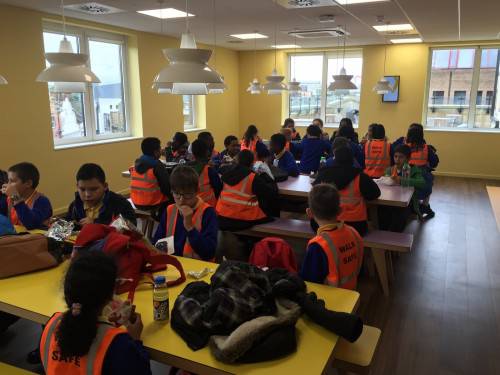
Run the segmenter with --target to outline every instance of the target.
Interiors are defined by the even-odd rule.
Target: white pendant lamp
[[[290,95],[295,96],[299,95],[301,93],[302,89],[300,85],[300,82],[297,82],[295,76],[296,64],[294,64],[293,75],[292,79],[288,84],[288,90],[290,94]],[[296,55],[297,46],[297,42],[296,38],[297,38],[296,34],[294,34],[294,43],[295,47],[294,52]]]
[[[207,63],[213,51],[204,49],[198,49],[193,35],[189,32],[188,17],[188,8],[186,0],[186,33],[182,33],[180,48],[167,48],[162,51],[165,57],[170,63],[157,74],[154,80],[153,88],[158,90],[159,93],[166,93],[178,95],[204,95],[208,94],[207,84],[212,83],[219,83],[223,82],[221,76],[213,69]]]
[[[209,95],[210,94],[222,94],[227,88],[227,86],[224,81],[224,77],[222,75],[221,78],[222,82],[218,83],[209,83],[207,86]],[[213,0],[213,22],[214,44],[214,63],[215,71],[217,68],[217,52],[216,50],[217,46],[216,27],[217,23],[216,14],[216,0]]]
[[[0,85],[7,85],[8,83],[8,82],[1,74],[0,76]]]
[[[64,38],[61,40],[58,53],[46,53],[45,57],[51,65],[45,69],[37,76],[36,81],[41,82],[57,82],[53,89],[60,92],[84,92],[86,83],[100,83],[99,78],[86,65],[89,58],[88,54],[78,53],[74,53],[71,44],[66,37],[66,27],[64,11],[64,3],[63,0],[61,2],[63,24]]]
[[[346,70],[344,66],[345,58],[345,35],[344,37],[343,55],[342,62],[342,67],[340,70],[340,74],[332,76],[334,80],[328,87],[328,91],[332,91],[338,94],[343,94],[347,92],[345,91],[354,90],[358,88],[351,80],[353,77],[353,75],[347,75]]]
[[[386,69],[387,49],[387,42],[384,46],[384,74],[379,81],[378,80],[376,84],[373,88],[373,91],[380,95],[387,94],[393,91],[393,88],[389,82],[385,77],[386,73]],[[390,25],[387,21],[386,26]]]
[[[255,77],[252,82],[250,82],[249,86],[246,91],[253,95],[262,93],[261,92],[261,85],[259,81],[256,77],[256,37],[254,36],[254,63],[253,61],[254,69],[254,77]],[[255,30],[254,35],[258,33]]]

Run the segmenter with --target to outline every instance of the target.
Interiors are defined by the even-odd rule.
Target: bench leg
[[[391,283],[394,282],[394,272],[393,261],[392,256],[393,258],[393,254],[391,251],[387,251],[386,255],[387,259],[387,264],[388,276],[389,280]]]
[[[379,277],[383,291],[385,296],[389,296],[389,289],[387,271],[385,255],[386,251],[384,249],[380,249],[372,248],[372,253],[374,258],[375,264]]]

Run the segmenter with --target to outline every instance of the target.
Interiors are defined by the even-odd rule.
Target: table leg
[[[376,205],[370,204],[372,205],[368,205],[368,213],[370,224],[370,228],[371,230],[378,229],[378,206]]]
[[[389,289],[387,271],[385,255],[386,250],[382,249],[371,248],[372,252],[374,258],[375,264],[379,277],[383,291],[385,296],[389,296]]]

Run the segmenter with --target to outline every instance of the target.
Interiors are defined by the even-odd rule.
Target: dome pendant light
[[[255,77],[252,82],[250,82],[249,86],[246,91],[253,95],[262,93],[261,92],[261,85],[259,81],[256,77],[256,37],[254,36],[254,60],[253,64],[254,68],[254,77]],[[254,35],[258,34],[257,33],[257,31],[254,31]]]
[[[207,86],[209,95],[210,94],[222,94],[227,88],[227,86],[224,81],[224,77],[222,75],[221,78],[222,82],[220,83],[209,83]],[[216,26],[217,22],[216,17],[216,0],[213,0],[213,21],[214,43],[214,66],[216,70],[217,68],[217,53],[216,49],[217,47]]]
[[[182,34],[180,48],[167,48],[162,51],[165,57],[170,63],[157,74],[154,80],[153,88],[158,90],[159,93],[169,93],[177,95],[206,95],[208,92],[207,84],[212,83],[219,83],[223,82],[221,76],[207,64],[212,52],[213,51],[204,49],[198,49],[193,35],[189,32],[188,15],[188,5],[186,0],[186,32]]]
[[[284,91],[288,90],[287,86],[282,82],[285,77],[281,75],[278,75],[276,67],[277,65],[277,25],[275,22],[274,39],[274,48],[275,52],[274,61],[274,68],[270,76],[266,76],[266,83],[262,87],[262,89],[268,92],[268,95],[280,95]],[[275,5],[276,5],[276,0],[274,1]]]
[[[64,10],[64,1],[61,0],[64,39],[61,40],[58,53],[46,53],[45,58],[51,65],[45,69],[37,76],[36,81],[41,82],[55,82],[54,87],[50,89],[55,92],[85,92],[85,83],[101,83],[99,79],[86,65],[89,58],[88,54],[78,53],[74,53],[71,44],[66,37],[66,26]]]
[[[0,76],[0,85],[7,85],[8,83],[8,82],[1,74]]]
[[[384,46],[384,74],[381,78],[376,84],[373,88],[373,91],[380,95],[387,94],[393,91],[394,89],[387,79],[385,78],[386,72],[387,47],[387,42]],[[386,23],[387,26],[390,23]]]
[[[346,91],[353,90],[357,89],[357,86],[351,82],[353,75],[347,75],[346,70],[344,66],[345,58],[345,35],[343,42],[344,43],[343,50],[342,67],[340,70],[340,74],[332,76],[334,80],[328,87],[328,91],[332,91],[337,94],[345,94]]]
[[[296,64],[294,64],[293,72],[293,76],[292,80],[288,83],[288,90],[291,96],[299,96],[302,91],[302,89],[300,85],[300,82],[297,82],[295,76]],[[295,33],[294,40],[294,47],[295,45],[294,53],[296,56],[297,45],[297,41],[296,39],[297,37]]]

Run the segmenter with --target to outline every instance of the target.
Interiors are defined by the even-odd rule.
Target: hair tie
[[[76,316],[80,315],[82,307],[83,306],[79,303],[73,303],[71,306],[71,312],[73,316]]]

